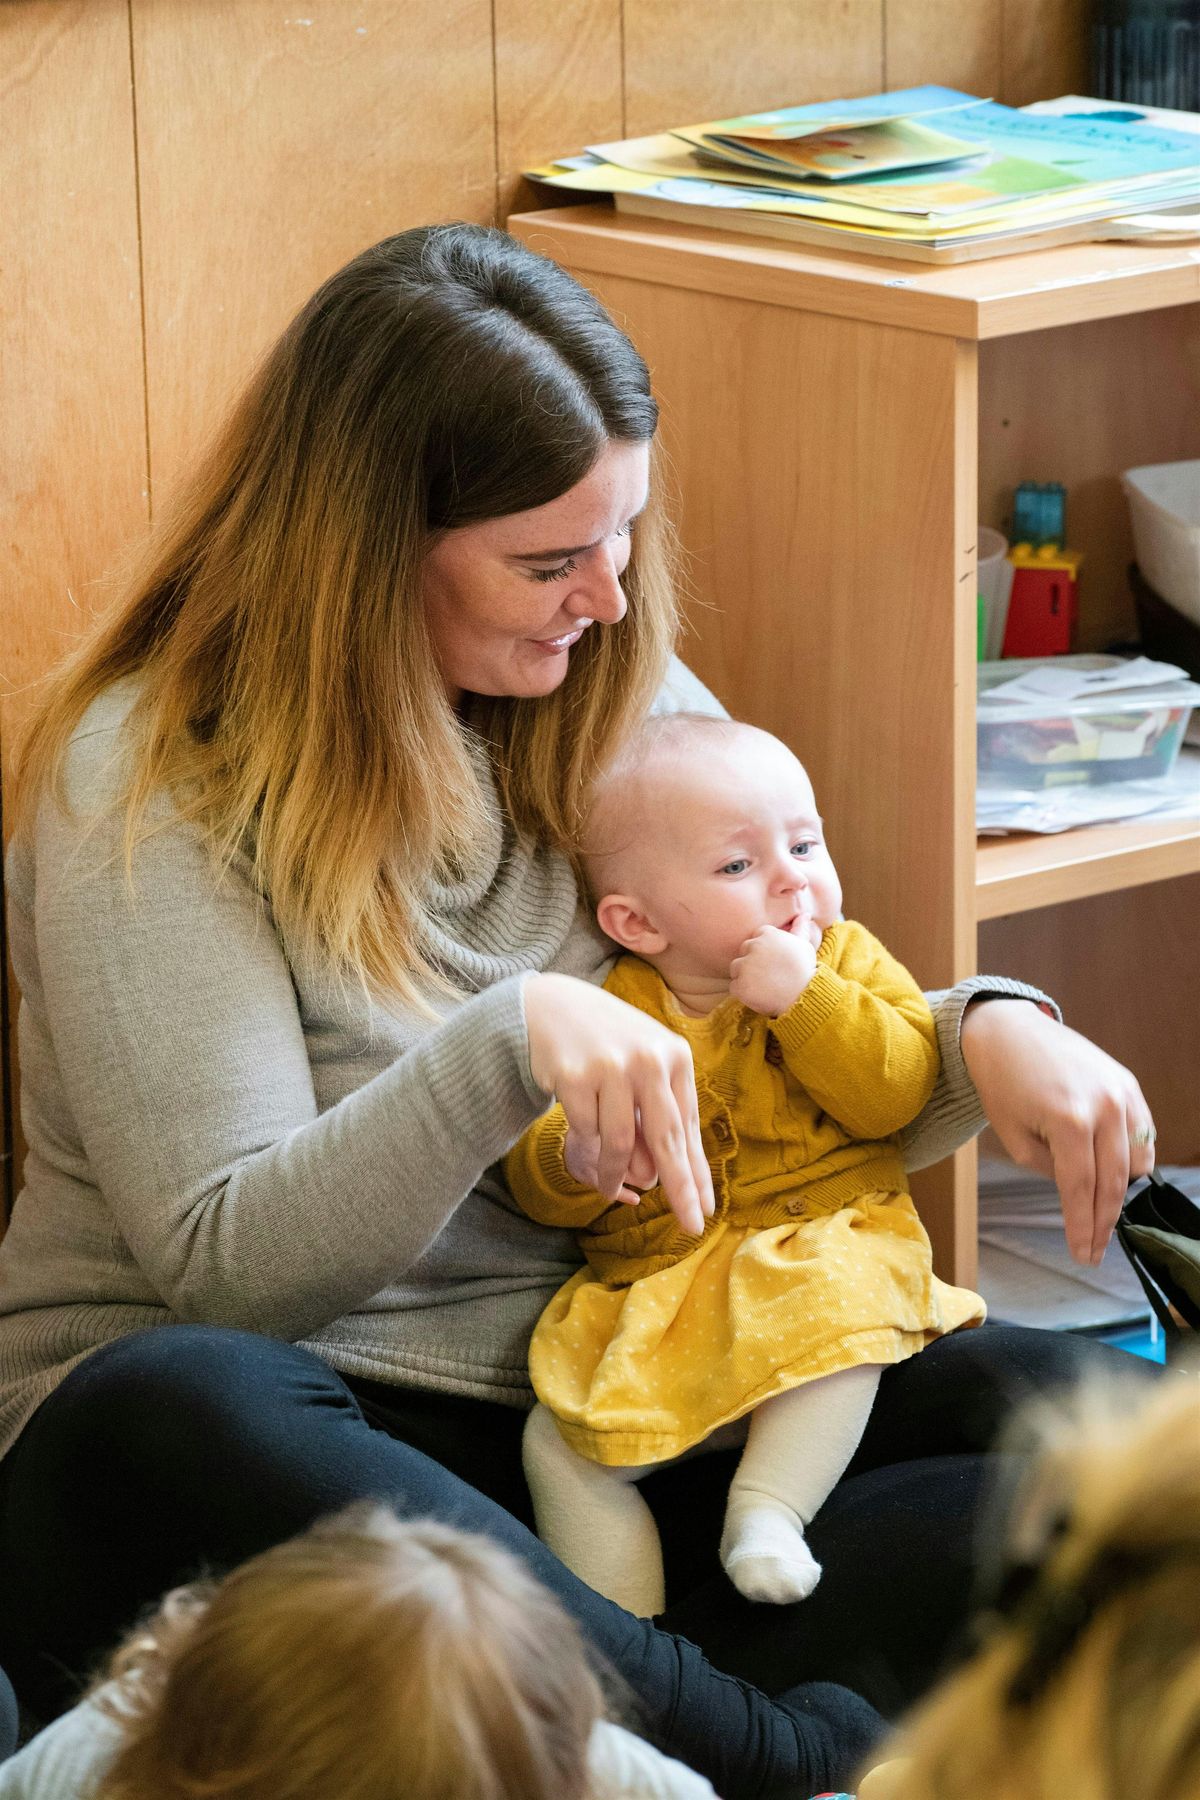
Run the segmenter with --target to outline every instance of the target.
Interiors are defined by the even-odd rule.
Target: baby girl
[[[524,1457],[540,1535],[590,1585],[644,1616],[664,1606],[661,1550],[653,1519],[635,1484],[651,1467],[701,1449],[745,1443],[729,1494],[720,1552],[727,1575],[748,1598],[782,1603],[807,1597],[821,1575],[804,1533],[861,1441],[883,1366],[905,1359],[942,1334],[983,1320],[982,1300],[933,1276],[929,1243],[909,1198],[898,1135],[929,1099],[939,1066],[934,1021],[916,982],[860,924],[841,920],[842,892],[806,771],[785,745],[765,732],[721,718],[678,714],[650,720],[598,786],[585,835],[584,862],[601,928],[623,949],[604,986],[686,1037],[693,1052],[702,1132],[717,1204],[700,1237],[685,1233],[657,1185],[610,1200],[595,1192],[595,1144],[581,1140],[554,1105],[511,1151],[505,1167],[515,1200],[537,1220],[576,1228],[587,1262],[548,1305],[531,1340],[530,1371],[538,1402],[527,1426]]]

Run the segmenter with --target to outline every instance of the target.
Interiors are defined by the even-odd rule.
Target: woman
[[[595,986],[607,952],[579,905],[568,855],[589,778],[628,725],[653,704],[715,704],[670,659],[675,621],[666,536],[649,479],[656,412],[642,361],[593,299],[559,270],[495,233],[457,225],[404,233],[363,254],[322,287],[271,354],[128,596],[49,692],[25,753],[22,816],[8,873],[29,1162],[4,1248],[0,1339],[0,1658],[42,1710],[141,1605],[205,1562],[232,1564],[364,1494],[487,1532],[522,1553],[645,1700],[650,1730],[727,1797],[836,1785],[875,1729],[869,1706],[821,1686],[777,1707],[710,1670],[691,1645],[633,1620],[574,1581],[531,1537],[519,1459],[527,1338],[543,1304],[578,1262],[571,1240],[521,1219],[490,1168],[555,1094],[596,1147],[597,1184],[615,1194],[631,1166],[656,1168],[683,1222],[712,1206],[683,1041]],[[675,1627],[777,1693],[802,1679],[850,1677],[890,1703],[923,1683],[961,1609],[981,1451],[1013,1396],[1065,1374],[1071,1348],[1055,1338],[984,1330],[889,1373],[854,1467],[813,1533],[824,1599],[754,1626],[714,1575],[721,1457],[656,1477]],[[1010,1149],[1057,1172],[1076,1252],[1097,1255],[1152,1129],[1134,1079],[1029,1003],[979,1004],[1030,990],[981,978],[938,1001],[945,1077],[912,1134],[911,1163],[937,1159],[981,1124],[976,1089]]]

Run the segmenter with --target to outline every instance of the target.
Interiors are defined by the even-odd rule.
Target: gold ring
[[[1128,1134],[1128,1140],[1131,1147],[1135,1149],[1145,1147],[1155,1142],[1157,1133],[1154,1127],[1144,1125],[1131,1130]]]

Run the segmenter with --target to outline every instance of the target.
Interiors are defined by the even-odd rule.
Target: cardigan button
[[[718,1116],[712,1121],[711,1129],[714,1139],[721,1144],[727,1144],[732,1142],[733,1134],[731,1126],[728,1120],[722,1116]]]
[[[783,1064],[783,1054],[781,1046],[773,1035],[768,1034],[765,1052],[765,1060],[773,1066],[778,1067]]]
[[[735,1034],[735,1043],[742,1048],[749,1046],[752,1041],[754,1033],[753,1025],[748,1021],[739,1026]]]
[[[798,1216],[804,1213],[805,1209],[805,1202],[800,1199],[793,1199],[787,1203],[786,1209],[789,1214],[793,1216]]]

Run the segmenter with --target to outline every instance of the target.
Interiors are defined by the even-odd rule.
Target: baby
[[[699,1238],[683,1231],[658,1187],[611,1202],[588,1187],[585,1153],[556,1105],[512,1149],[505,1168],[515,1200],[536,1220],[576,1228],[587,1262],[546,1307],[531,1342],[530,1373],[538,1401],[525,1432],[525,1463],[540,1536],[579,1575],[630,1610],[649,1617],[664,1607],[661,1549],[653,1519],[635,1484],[653,1466],[703,1448],[745,1443],[729,1495],[720,1552],[727,1575],[748,1598],[779,1603],[806,1598],[821,1575],[804,1533],[860,1443],[883,1366],[908,1358],[937,1336],[984,1319],[983,1300],[934,1277],[928,1240],[909,1199],[898,1136],[929,1099],[939,1067],[934,1020],[914,980],[860,924],[841,921],[841,889],[806,772],[788,748],[767,733],[726,719],[680,714],[650,720],[597,788],[585,835],[584,860],[600,926],[623,950],[604,986],[688,1038],[694,1056],[702,1135],[713,1178],[716,1209]]]

